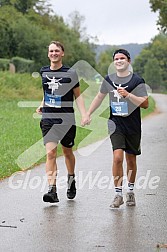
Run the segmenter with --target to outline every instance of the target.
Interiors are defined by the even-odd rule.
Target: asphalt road
[[[59,174],[58,177],[58,191],[60,202],[56,204],[43,203],[42,198],[43,194],[47,189],[44,164],[33,169],[23,173],[16,174],[0,182],[0,252],[9,252],[87,252],[85,251],[96,252],[108,251],[117,252],[143,252],[166,251],[166,248],[156,249],[157,244],[167,244],[167,220],[166,216],[167,202],[167,106],[167,95],[157,95],[153,95],[157,103],[159,113],[150,116],[143,120],[142,126],[143,130],[142,141],[142,154],[138,159],[138,172],[135,191],[137,204],[136,207],[128,207],[124,204],[119,209],[111,210],[109,206],[114,195],[114,189],[111,176],[112,153],[109,139],[91,145],[76,152],[77,184],[77,196],[75,200],[67,200],[66,195],[66,171],[63,156],[58,159]],[[124,186],[124,195],[126,192],[126,186]]]

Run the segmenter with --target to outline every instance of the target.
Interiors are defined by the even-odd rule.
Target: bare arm
[[[78,87],[74,89],[74,95],[76,102],[78,108],[80,113],[81,113],[81,116],[83,116],[87,113],[86,112],[84,101],[80,91],[80,88]]]
[[[146,96],[142,97],[138,97],[133,94],[129,93],[126,97],[127,98],[133,103],[137,106],[145,109],[148,108],[149,104],[148,101],[148,97]]]
[[[89,124],[90,123],[90,119],[87,114],[86,111],[84,102],[83,97],[80,91],[80,89],[81,88],[78,87],[74,88],[73,93],[74,91],[74,95],[76,102],[78,108],[82,118],[81,121],[81,125],[84,126],[85,124]]]
[[[42,113],[42,108],[44,105],[44,96],[43,98],[40,105],[39,106],[36,110],[37,113],[40,114]]]
[[[100,92],[98,92],[98,93],[95,97],[90,106],[88,112],[89,117],[101,104],[106,95],[107,94],[104,94]]]
[[[117,90],[119,94],[123,97],[127,98],[128,99],[138,107],[144,108],[144,109],[148,108],[148,96],[139,97],[133,94],[126,91],[125,88],[123,88],[119,87]]]

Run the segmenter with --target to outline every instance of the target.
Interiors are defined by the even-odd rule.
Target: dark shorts
[[[110,139],[113,147],[113,151],[117,149],[122,149],[127,153],[136,155],[140,155],[141,153],[141,149],[140,145],[141,141],[141,134],[124,135],[123,133],[119,132],[114,132],[114,133],[110,135]]]
[[[44,146],[45,144],[50,142],[59,143],[59,142],[65,147],[70,148],[74,146],[74,141],[76,134],[76,125],[69,125],[55,124],[51,124],[41,120],[40,125],[40,126],[42,133],[44,142]]]

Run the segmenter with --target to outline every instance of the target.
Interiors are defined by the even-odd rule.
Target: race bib
[[[126,102],[111,102],[112,114],[114,115],[121,116],[128,115],[128,103]]]
[[[57,95],[54,95],[45,93],[45,104],[50,107],[59,108],[61,108],[61,96]]]

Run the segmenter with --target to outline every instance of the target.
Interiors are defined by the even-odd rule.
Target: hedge
[[[5,71],[9,70],[10,60],[11,59],[0,58],[0,69],[1,71]]]
[[[34,62],[33,60],[29,60],[19,57],[13,57],[11,60],[11,64],[12,62],[15,66],[16,70],[16,72],[23,73],[28,72],[32,73],[33,71],[34,66]]]

